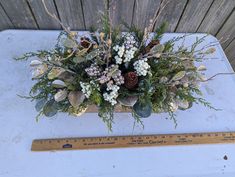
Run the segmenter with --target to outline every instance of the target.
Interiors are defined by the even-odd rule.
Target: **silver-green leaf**
[[[57,109],[58,105],[54,100],[51,100],[47,102],[43,108],[43,114],[48,117],[52,117],[53,116],[57,113]]]
[[[87,59],[85,60],[90,60],[94,58],[99,55],[99,50],[97,49],[98,50],[94,50],[87,54],[85,58]]]
[[[64,46],[68,48],[73,48],[77,46],[76,42],[68,38],[63,38],[65,39],[61,39],[63,40],[61,41]]]
[[[181,79],[185,76],[186,72],[187,71],[181,71],[179,72],[175,75],[173,76],[172,81],[177,81]]]
[[[161,44],[158,44],[154,46],[150,51],[151,52],[158,53],[162,53],[165,47],[165,46]]]

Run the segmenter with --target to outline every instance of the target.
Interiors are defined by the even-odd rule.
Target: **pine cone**
[[[125,74],[124,77],[124,86],[128,89],[133,89],[137,86],[138,82],[138,77],[136,73],[134,72],[129,72]]]
[[[86,37],[81,37],[80,41],[81,39],[80,43],[82,47],[87,48],[90,46],[90,42],[89,44],[90,40],[90,39]]]

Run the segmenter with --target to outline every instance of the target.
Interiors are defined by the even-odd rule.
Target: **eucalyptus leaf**
[[[55,88],[62,88],[66,87],[66,85],[64,81],[60,80],[56,79],[58,80],[54,80],[51,85]]]
[[[94,50],[87,54],[85,58],[87,59],[85,60],[91,60],[97,56],[99,55],[99,50],[97,49],[98,50]]]
[[[39,98],[36,102],[35,108],[37,112],[41,111],[41,110],[45,104],[47,100],[44,98],[40,99]]]
[[[64,72],[65,72],[65,70],[61,68],[52,68],[50,72],[48,74],[48,79],[52,80],[53,79],[57,78],[58,76]]]
[[[175,75],[173,76],[172,81],[177,81],[181,79],[185,76],[186,72],[187,71],[181,71],[179,72]]]
[[[206,70],[206,66],[204,65],[200,65],[197,69],[197,71],[205,71]]]
[[[79,91],[71,91],[68,96],[69,101],[72,106],[76,108],[78,108],[80,104],[82,104],[85,99],[85,96],[83,92]]]
[[[158,53],[162,53],[165,47],[164,45],[160,44],[156,45],[149,51],[151,52]]]
[[[53,100],[51,100],[47,102],[43,108],[43,113],[46,117],[50,117],[54,116],[57,112],[58,104]]]
[[[126,96],[124,97],[119,97],[117,98],[118,102],[122,105],[131,107],[137,102],[138,98],[137,96]]]
[[[150,116],[152,112],[152,107],[150,102],[149,101],[146,103],[142,103],[139,101],[138,101],[134,104],[133,109],[137,115],[143,118],[146,118]]]
[[[76,42],[68,38],[65,38],[61,40],[62,44],[66,47],[69,48],[73,48],[77,46]]]
[[[77,56],[73,58],[73,62],[77,64],[80,63],[81,63],[83,62],[87,60],[85,58],[80,56]]]

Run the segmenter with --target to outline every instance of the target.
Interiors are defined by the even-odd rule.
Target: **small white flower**
[[[151,66],[147,63],[147,59],[145,58],[146,59],[136,61],[133,65],[134,65],[134,69],[136,70],[138,76],[146,76],[148,72],[148,70],[150,67]]]
[[[92,88],[90,84],[88,83],[80,82],[80,86],[82,87],[82,91],[87,99],[88,98],[89,98],[91,94],[92,90]]]
[[[125,51],[124,58],[125,56],[124,62],[130,62],[132,58],[133,59],[134,58],[134,54],[137,50],[137,48],[135,47],[134,47],[130,48],[130,49]]]
[[[105,100],[111,103],[111,105],[113,105],[117,104],[117,101],[116,100],[118,96],[118,91],[120,88],[119,86],[112,84],[107,84],[107,89],[105,90],[110,91],[112,92],[108,93],[106,91],[103,95],[104,99]]]
[[[121,58],[118,56],[113,57],[115,58],[116,64],[121,64],[122,62],[122,58]]]
[[[120,50],[119,49],[119,46],[117,45],[112,48],[116,51]]]
[[[82,87],[82,90],[81,90],[84,94],[86,98],[89,98],[92,92],[92,88],[93,90],[94,88],[100,91],[99,85],[93,81],[90,81],[90,83],[80,82],[80,86]]]

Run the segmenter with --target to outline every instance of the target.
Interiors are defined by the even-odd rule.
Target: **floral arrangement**
[[[82,115],[90,105],[97,105],[98,114],[111,130],[115,109],[118,107],[131,111],[136,121],[142,123],[141,118],[149,117],[153,113],[167,112],[172,119],[176,121],[174,112],[179,109],[184,110],[189,109],[195,103],[201,103],[211,108],[210,104],[203,99],[202,94],[199,88],[199,83],[206,80],[202,73],[206,69],[204,65],[195,66],[195,62],[202,62],[205,56],[214,52],[214,48],[207,46],[200,50],[196,50],[197,45],[203,41],[204,37],[198,40],[191,46],[186,48],[182,46],[174,50],[174,43],[186,36],[175,38],[161,44],[161,38],[166,27],[165,23],[154,31],[154,20],[150,21],[150,25],[142,31],[133,26],[130,27],[124,23],[128,32],[122,33],[118,27],[113,28],[109,15],[101,15],[102,29],[90,31],[81,37],[78,32],[70,31],[67,27],[58,37],[57,43],[53,49],[27,53],[17,60],[25,60],[32,57],[30,65],[32,68],[32,77],[36,82],[31,89],[28,98],[36,101],[36,108],[39,113],[37,117],[44,115],[49,117],[53,116],[58,112],[66,112],[73,115]]]

